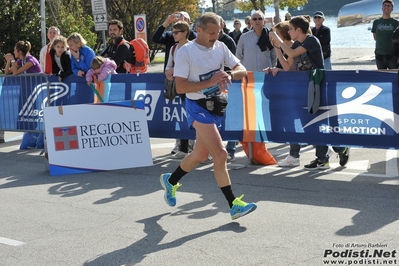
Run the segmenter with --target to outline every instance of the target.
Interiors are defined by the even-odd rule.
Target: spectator
[[[246,26],[243,30],[242,33],[245,33],[251,30],[252,30],[251,20],[251,16],[247,16],[245,19],[245,22]]]
[[[226,46],[217,40],[221,30],[219,17],[211,12],[203,14],[198,20],[197,27],[198,38],[182,47],[177,54],[175,60],[177,66],[174,71],[178,93],[187,93],[186,108],[189,128],[196,130],[196,144],[192,153],[185,157],[174,172],[162,174],[160,180],[165,192],[164,198],[169,206],[176,206],[176,190],[181,186],[179,182],[183,176],[192,170],[201,162],[207,160],[209,152],[213,158],[215,178],[229,205],[231,218],[236,219],[254,211],[257,207],[255,203],[247,203],[242,200],[243,195],[236,198],[232,191],[230,178],[226,166],[227,153],[225,149],[218,129],[221,125],[223,109],[227,103],[217,98],[224,95],[220,92],[226,89],[232,78],[239,80],[246,76],[246,68],[240,64],[238,59],[228,50]],[[222,65],[229,66],[232,70],[230,75],[221,69]],[[209,103],[213,103],[211,108]]]
[[[172,48],[170,51],[170,55],[168,56],[168,60],[167,65],[165,69],[165,74],[167,79],[172,80],[174,71],[175,64],[174,59],[176,54],[179,49],[189,41],[188,38],[190,34],[190,28],[188,23],[184,21],[178,21],[173,25],[172,30],[172,34],[174,39],[177,43],[173,45],[175,45],[175,49]],[[183,158],[189,153],[188,146],[188,140],[180,140],[180,145],[179,150],[172,156],[175,158]],[[181,98],[185,100],[185,97]]]
[[[381,18],[374,20],[371,31],[373,33],[373,37],[376,42],[375,50],[375,54],[376,64],[378,69],[398,69],[398,61],[396,56],[393,51],[394,45],[391,39],[392,35],[395,30],[399,25],[399,23],[396,19],[391,17],[392,12],[394,7],[394,2],[391,0],[384,0],[382,3],[382,9],[383,13]]]
[[[293,58],[289,58],[287,54],[286,54],[280,49],[276,48],[277,60],[277,64],[275,68],[268,68],[264,69],[264,71],[267,75],[270,71],[274,77],[275,76],[276,76],[279,71],[292,71],[296,70],[296,68],[294,64],[294,60]],[[283,41],[287,46],[291,47],[294,42],[292,40],[289,34],[289,22],[285,21],[284,22],[280,22],[276,24],[273,28],[273,30]]]
[[[90,68],[91,62],[95,55],[94,51],[88,46],[86,41],[80,34],[75,32],[70,35],[67,40],[70,50],[72,56],[71,61],[72,70],[74,74],[80,77],[84,77],[87,72]]]
[[[292,17],[290,13],[288,11],[285,15],[285,21],[290,21]]]
[[[232,37],[236,44],[238,43],[240,36],[241,38],[242,33],[240,29],[241,28],[241,24],[240,20],[236,19],[235,19],[233,23],[234,27],[234,30],[229,33],[229,36]]]
[[[65,78],[72,74],[71,61],[71,55],[68,49],[67,43],[67,39],[64,36],[58,35],[53,40],[51,48],[50,53],[52,64],[52,74],[55,75],[59,76],[59,81],[61,81]]]
[[[190,17],[188,13],[184,11],[180,11],[169,15],[166,19],[157,29],[152,36],[152,40],[154,43],[161,44],[165,45],[165,49],[164,72],[165,70],[169,56],[171,48],[176,42],[172,33],[172,31],[166,31],[166,29],[170,24],[175,23],[179,21],[186,21],[190,26],[191,22]],[[181,140],[180,139],[176,139],[175,147],[172,149],[171,154],[175,154],[179,151],[185,150],[185,146],[188,146],[191,150],[194,145],[194,141],[190,141],[190,146],[189,144],[189,140],[185,139]],[[188,39],[191,40],[195,39],[197,36],[195,32],[191,31],[190,32]],[[181,98],[184,99],[185,95]]]
[[[116,72],[119,73],[127,73],[127,71],[124,67],[124,62],[126,62],[134,64],[135,61],[133,51],[134,48],[130,45],[128,41],[124,39],[123,34],[123,23],[120,21],[115,19],[108,22],[108,31],[110,39],[111,39],[109,44],[106,48],[101,54],[101,56],[106,57],[112,59],[116,63],[117,67]]]
[[[171,31],[166,31],[166,28],[173,23],[175,23],[179,21],[186,21],[190,26],[191,22],[190,17],[188,13],[183,11],[179,12],[176,12],[168,16],[164,22],[158,27],[152,36],[152,40],[154,43],[161,44],[165,45],[165,55],[164,70],[165,70],[171,48],[176,42]],[[196,33],[192,31],[190,31],[189,40],[193,40],[197,37]]]
[[[327,28],[329,27],[323,25],[324,19],[325,21],[324,13],[321,11],[316,11],[313,16],[315,25],[316,26],[311,28],[312,32],[313,35],[318,38],[321,45],[323,54],[324,62],[324,67],[327,71],[332,69],[331,58],[331,47],[330,43],[331,41],[331,37],[330,28]]]
[[[29,41],[20,41],[15,44],[14,50],[14,55],[10,53],[6,54],[4,57],[6,61],[5,74],[10,74],[17,75],[25,73],[41,73],[42,71],[39,61],[29,53],[31,48],[31,45]]]
[[[50,54],[51,46],[52,48],[52,43],[55,37],[60,34],[60,29],[54,26],[51,26],[48,30],[47,35],[48,40],[49,38],[49,43],[42,47],[39,58],[42,71],[46,74],[51,74],[52,72],[52,62]]]
[[[90,87],[94,80],[95,75],[98,82],[104,81],[107,78],[109,74],[117,74],[116,70],[117,66],[115,62],[113,60],[99,56],[95,56],[92,61],[91,64],[91,68],[86,74],[86,79],[87,83]]]
[[[6,61],[5,74],[11,74],[15,75],[24,74],[41,73],[42,71],[39,61],[34,57],[30,54],[31,46],[30,41],[18,41],[14,48],[14,55],[8,52],[4,57]],[[20,147],[20,149],[28,149],[28,143],[34,147],[38,148],[42,148],[42,146],[44,137],[43,133],[39,134],[32,132],[25,132],[23,135]]]
[[[310,69],[324,69],[324,62],[320,43],[315,36],[307,34],[307,30],[309,29],[309,22],[306,18],[299,16],[300,17],[295,17],[290,20],[289,33],[291,37],[295,42],[291,47],[285,44],[281,38],[274,32],[270,32],[269,36],[275,47],[281,48],[286,53],[289,58],[294,58],[294,63],[298,71],[306,71]],[[316,146],[316,159],[304,166],[306,170],[321,169],[325,169],[329,168],[329,158],[327,154],[328,148],[327,146]],[[283,161],[278,164],[281,166],[296,166],[300,165],[299,160],[299,154],[301,146],[297,144],[290,144],[290,153]],[[340,165],[343,166],[348,162],[349,156],[349,149],[345,147],[334,148],[334,150],[339,153],[340,161]]]
[[[255,11],[252,15],[251,19],[252,25],[253,30],[242,35],[237,45],[237,49],[236,54],[237,58],[241,60],[242,63],[248,71],[261,71],[268,67],[275,67],[277,60],[276,54],[269,40],[268,29],[264,27],[264,14],[260,11]]]
[[[219,37],[218,40],[224,43],[228,48],[231,53],[234,54],[236,53],[236,44],[234,40],[231,36],[226,34],[226,33],[222,31],[219,33]],[[237,140],[231,140],[227,142],[226,149],[228,153],[227,161],[230,162],[234,161],[235,159],[236,146],[238,142]],[[221,27],[222,28],[226,27],[225,26],[225,22],[222,17],[220,17]],[[228,72],[232,70],[230,68],[225,66],[224,70]]]

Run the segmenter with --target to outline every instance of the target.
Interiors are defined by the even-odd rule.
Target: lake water
[[[372,33],[368,29],[372,24],[367,24],[354,26],[337,28],[337,17],[325,17],[324,25],[330,28],[331,32],[331,46],[334,48],[375,48],[375,42]],[[230,30],[234,29],[232,20],[226,21],[226,25]],[[244,25],[244,20],[242,20],[240,24]],[[311,26],[314,26],[314,23],[311,23]],[[242,29],[245,27],[241,27],[241,31]]]

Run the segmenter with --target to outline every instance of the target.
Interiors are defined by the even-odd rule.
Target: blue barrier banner
[[[0,77],[0,125],[1,129],[14,130],[27,130],[42,131],[43,129],[43,108],[47,103],[47,84],[45,75],[27,75],[13,76],[11,75],[6,77],[4,76]]]
[[[249,72],[247,77],[241,81],[234,81],[229,90],[229,101],[221,134],[225,140],[240,140],[258,142],[265,141],[282,143],[325,144],[337,146],[352,146],[378,148],[399,148],[398,134],[399,128],[398,73],[371,71],[326,71],[321,86],[320,109],[314,114],[308,114],[307,103],[309,81],[307,72],[280,72],[276,77],[259,72]],[[138,76],[130,74],[109,75],[104,82],[103,97],[107,101],[144,100],[150,137],[195,139],[195,132],[188,129],[184,104],[179,97],[172,101],[164,98],[163,74],[143,74]],[[56,77],[50,77],[50,102],[51,106],[92,103],[94,99],[94,93],[83,78],[72,75],[59,83]],[[13,107],[5,107],[3,98],[10,95],[9,91],[19,90],[17,84],[13,86],[2,86],[0,95],[1,125],[3,129],[4,119],[7,125],[14,124],[14,128],[7,127],[8,130],[18,129],[17,117],[24,105],[23,101],[34,101],[24,113],[35,115],[35,128],[42,128],[42,109],[38,99],[42,99],[44,91],[35,90],[41,83],[33,87],[32,93],[39,94],[36,98],[30,95],[12,97]]]

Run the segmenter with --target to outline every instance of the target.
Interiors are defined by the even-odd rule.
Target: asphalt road
[[[177,192],[177,206],[173,208],[166,205],[158,178],[161,173],[174,170],[180,161],[171,158],[169,154],[175,141],[170,139],[151,139],[154,166],[105,172],[52,177],[45,170],[43,157],[38,150],[18,151],[19,140],[9,141],[0,145],[0,255],[0,265],[12,266],[73,265],[267,265],[275,266],[300,265],[326,265],[327,260],[349,251],[367,254],[367,258],[357,257],[342,257],[343,263],[359,263],[360,259],[392,260],[391,265],[399,265],[393,252],[399,249],[398,195],[399,183],[397,163],[398,151],[369,149],[352,149],[350,160],[346,167],[340,167],[337,158],[331,158],[331,169],[322,172],[305,170],[301,167],[289,168],[250,165],[242,168],[246,163],[246,158],[240,145],[235,163],[228,164],[235,194],[245,194],[244,200],[257,202],[259,208],[249,215],[231,222],[226,202],[214,179],[211,163],[201,165],[181,180],[183,185]],[[267,144],[268,148],[277,160],[284,158],[288,151],[288,146],[283,144]],[[314,158],[314,149],[309,145],[303,151],[301,162],[305,164]],[[386,257],[376,258],[368,257],[374,250],[388,252]]]
[[[151,139],[154,166],[105,172],[53,177],[45,170],[45,160],[38,150],[18,151],[20,134],[6,132],[6,143],[0,145],[0,266],[84,265],[103,266],[122,265],[219,265],[313,266],[338,264],[345,265],[399,265],[396,252],[399,248],[399,201],[398,152],[394,150],[364,149],[352,149],[350,160],[346,167],[340,167],[335,156],[330,161],[331,168],[322,172],[303,170],[302,166],[293,168],[282,168],[275,166],[246,165],[246,157],[239,145],[236,162],[228,164],[235,195],[245,194],[244,200],[257,202],[259,208],[249,215],[231,222],[226,202],[213,177],[212,163],[202,164],[181,180],[182,186],[177,193],[177,206],[173,208],[166,205],[159,179],[161,173],[173,171],[179,162],[168,155],[175,141],[170,139]],[[368,56],[351,64],[349,59],[342,59],[341,66],[373,69],[372,57]],[[289,147],[284,144],[267,144],[268,148],[278,161],[287,155]],[[309,146],[302,150],[301,161],[303,165],[314,159],[314,149]]]

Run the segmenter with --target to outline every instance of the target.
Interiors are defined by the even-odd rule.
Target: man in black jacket
[[[324,65],[325,69],[330,70],[332,69],[331,58],[331,47],[330,43],[331,41],[331,37],[330,28],[327,27],[323,25],[324,19],[325,21],[324,13],[320,11],[316,11],[313,16],[315,25],[316,26],[311,28],[312,32],[313,35],[318,38],[321,45],[324,59]]]
[[[134,64],[135,59],[133,54],[134,52],[133,47],[131,47],[127,40],[124,39],[123,34],[123,23],[118,20],[110,20],[108,24],[109,37],[111,38],[111,41],[104,51],[100,55],[111,59],[116,62],[117,67],[116,72],[119,73],[127,73],[127,72],[123,65],[125,61]]]
[[[165,21],[161,24],[153,34],[152,36],[152,40],[154,43],[161,44],[165,45],[165,52],[164,71],[168,61],[170,50],[172,46],[176,43],[173,36],[172,31],[165,31],[167,27],[173,23],[184,20],[185,21],[190,25],[191,23],[190,17],[188,13],[183,11],[179,12],[176,12],[168,16]],[[188,39],[191,40],[195,39],[197,37],[196,33],[191,30],[190,34]]]

